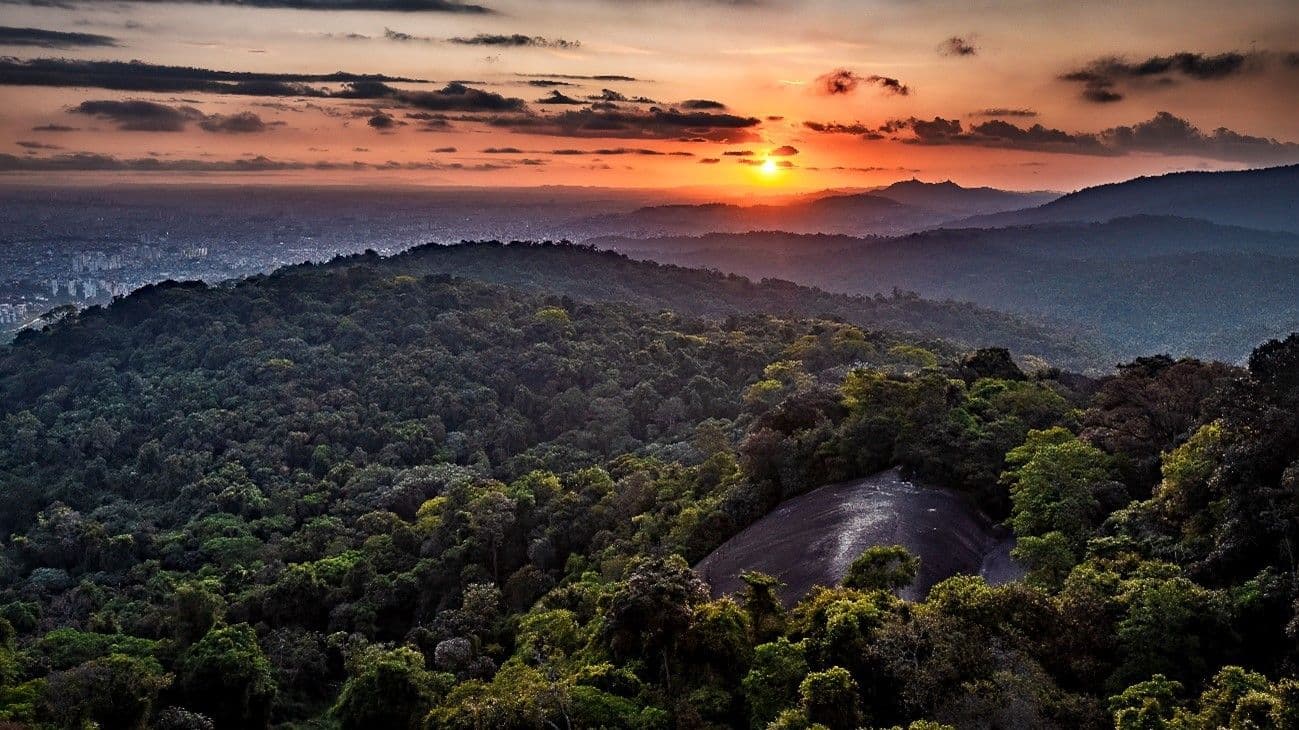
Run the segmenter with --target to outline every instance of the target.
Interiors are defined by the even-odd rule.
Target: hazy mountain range
[[[1228,172],[1183,172],[1154,177],[1142,177],[1120,183],[1087,188],[1032,209],[992,214],[969,219],[961,223],[985,227],[1071,221],[1105,221],[1118,217],[1142,214],[1168,215],[1202,219],[1216,223],[1299,233],[1299,216],[1295,209],[1299,177],[1299,165]]]
[[[897,236],[798,235],[799,224],[783,232],[637,238],[626,236],[595,239],[592,243],[637,257],[739,273],[753,277],[782,277],[834,291],[867,295],[902,288],[930,298],[952,298],[1024,315],[1060,318],[1086,327],[1122,356],[1152,351],[1240,360],[1257,341],[1299,329],[1299,218],[1292,214],[1299,202],[1299,166],[1242,172],[1173,174],[1084,190],[1034,208],[964,219],[958,227],[938,228]],[[948,186],[920,187],[928,194]]]
[[[826,191],[808,195],[787,203],[746,205],[727,203],[682,204],[647,206],[628,212],[585,217],[572,223],[576,235],[684,235],[714,232],[741,232],[775,230],[805,233],[892,234],[922,230],[971,216],[1019,210],[1055,199],[1058,194],[1039,192],[1022,193],[986,188],[964,188],[950,181],[932,183],[910,180],[867,191]]]

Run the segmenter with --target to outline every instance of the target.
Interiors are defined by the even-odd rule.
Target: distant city
[[[513,193],[457,190],[203,187],[191,189],[132,187],[115,190],[52,188],[0,189],[0,341],[7,341],[22,328],[43,325],[47,314],[68,306],[104,305],[147,284],[168,280],[200,280],[210,283],[269,272],[286,265],[325,260],[370,249],[386,255],[426,242],[454,243],[464,239],[562,238],[573,230],[574,209],[592,215],[622,212],[652,201],[634,194],[605,191],[535,190]]]

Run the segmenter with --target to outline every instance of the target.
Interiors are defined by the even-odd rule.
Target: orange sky
[[[1,168],[6,176],[52,183],[94,177],[330,182],[377,180],[422,184],[698,187],[751,191],[863,187],[911,177],[1022,189],[1069,189],[1138,175],[1194,168],[1224,169],[1298,162],[1299,7],[1291,0],[1235,5],[1195,0],[1093,3],[794,0],[479,0],[490,12],[453,12],[453,0],[411,0],[423,9],[405,12],[284,7],[345,3],[374,6],[361,0],[257,0],[252,8],[202,2],[78,3],[56,8],[18,1],[3,5],[5,70],[0,71]],[[163,66],[185,66],[209,72],[245,71],[263,74],[380,74],[429,82],[386,82],[383,92],[343,99],[341,81],[300,82],[308,95],[213,93],[213,88],[162,88]],[[143,62],[139,66],[91,75],[67,60]],[[33,62],[54,64],[58,85],[34,71]],[[786,146],[774,174],[756,164]],[[554,91],[571,104],[539,104]]]

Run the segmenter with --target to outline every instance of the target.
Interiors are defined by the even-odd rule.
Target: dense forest
[[[442,273],[544,292],[566,294],[583,299],[631,303],[641,308],[714,318],[739,313],[765,313],[790,318],[838,319],[872,330],[887,330],[974,348],[991,346],[1010,348],[1016,355],[1080,371],[1108,370],[1114,362],[1109,352],[1100,346],[1095,332],[1053,321],[1010,315],[961,301],[922,298],[913,292],[896,290],[866,297],[835,294],[773,277],[754,281],[744,276],[642,260],[584,245],[485,241],[453,246],[424,245],[383,261],[394,272]]]
[[[926,311],[977,319],[979,311],[903,298],[812,300],[793,293],[775,309],[759,301],[785,284],[730,279],[710,305],[698,281],[719,274],[648,265],[624,280],[635,295],[575,288],[606,256],[568,247],[482,245],[499,268],[513,254],[517,277],[548,255],[561,263],[514,288],[448,275],[443,262],[474,250],[353,257],[216,286],[166,283],[79,313],[0,349],[0,726],[50,728],[750,728],[1299,727],[1299,624],[1294,543],[1299,533],[1299,336],[1260,345],[1244,367],[1152,355],[1094,379],[1049,366],[1037,352],[941,340]],[[891,467],[962,492],[1015,532],[1026,579],[995,587],[972,575],[948,578],[917,603],[896,597],[918,568],[906,551],[884,545],[861,554],[842,581],[784,605],[773,577],[749,573],[743,593],[717,598],[689,567],[789,496]],[[873,303],[862,318],[849,316],[850,302]]]

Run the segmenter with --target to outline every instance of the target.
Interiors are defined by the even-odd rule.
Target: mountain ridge
[[[1167,214],[1198,218],[1220,224],[1299,233],[1299,218],[1294,215],[1295,206],[1299,203],[1299,165],[1282,166],[1234,171],[1186,171],[1157,176],[1146,176],[1082,189],[1040,206],[1017,211],[969,217],[956,224],[984,227],[1077,220],[1098,221],[1139,214]]]

